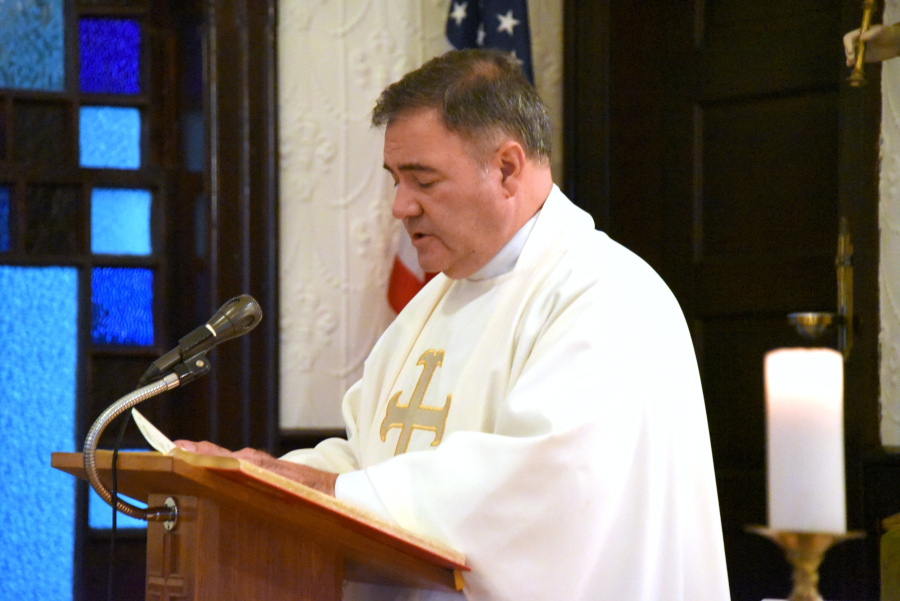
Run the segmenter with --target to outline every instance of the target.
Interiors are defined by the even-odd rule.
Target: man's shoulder
[[[590,277],[609,278],[646,279],[654,281],[661,280],[656,270],[638,255],[600,230],[593,230],[568,237],[561,241],[564,252],[561,262],[562,267],[570,266],[576,271]]]
[[[543,287],[549,291],[569,298],[580,297],[588,304],[601,304],[610,310],[628,312],[639,310],[657,312],[672,317],[683,315],[680,305],[670,288],[657,271],[642,258],[601,231],[592,231],[580,236],[573,236],[564,242],[565,249],[552,269],[546,275]]]
[[[555,255],[563,258],[563,263],[576,264],[580,272],[589,273],[609,273],[611,268],[619,267],[633,271],[635,277],[644,276],[652,279],[656,274],[655,270],[629,249],[616,241],[601,230],[596,229],[591,215],[571,201],[558,187],[554,187],[543,208],[534,233],[534,252],[529,254],[539,263]]]

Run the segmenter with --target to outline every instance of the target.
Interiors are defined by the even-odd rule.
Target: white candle
[[[843,357],[835,349],[780,349],[768,353],[765,358],[766,403],[767,407],[767,454],[769,527],[779,530],[841,533],[846,531],[846,514],[843,429]]]

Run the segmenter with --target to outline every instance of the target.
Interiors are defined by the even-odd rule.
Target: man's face
[[[449,277],[456,279],[468,277],[488,262],[515,233],[515,199],[508,194],[502,185],[503,177],[500,165],[490,156],[485,167],[470,156],[470,147],[458,136],[446,130],[433,110],[423,110],[399,116],[385,129],[384,166],[391,174],[396,185],[396,194],[392,210],[394,216],[402,221],[417,251],[419,264],[425,272],[443,272]]]

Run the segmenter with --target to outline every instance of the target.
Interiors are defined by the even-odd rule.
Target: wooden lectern
[[[150,601],[227,599],[232,600],[298,601],[303,600],[328,601],[341,599],[343,580],[450,590],[460,589],[466,560],[460,553],[394,526],[352,506],[300,484],[237,459],[197,455],[178,449],[171,454],[147,453],[120,453],[118,463],[118,492],[157,507],[165,504],[167,497],[175,500],[180,515],[171,531],[161,522],[148,522],[146,599]],[[85,480],[82,453],[52,453],[52,466]],[[102,480],[109,488],[112,452],[97,450],[96,457]]]

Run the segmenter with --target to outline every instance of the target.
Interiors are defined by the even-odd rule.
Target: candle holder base
[[[793,569],[793,589],[787,601],[824,601],[818,590],[819,575],[818,569],[828,549],[841,542],[864,537],[865,533],[861,531],[852,531],[844,533],[807,532],[778,530],[757,526],[747,527],[747,531],[766,537],[781,547]]]

